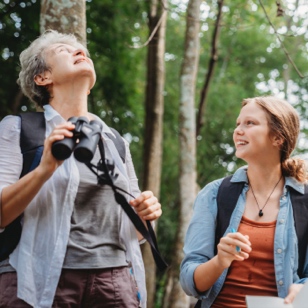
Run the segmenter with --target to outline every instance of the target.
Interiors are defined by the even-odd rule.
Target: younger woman
[[[308,276],[307,252],[301,280],[298,275],[298,246],[290,194],[290,188],[304,194],[304,184],[307,179],[304,161],[290,156],[295,147],[299,133],[299,118],[294,108],[288,102],[272,97],[258,97],[244,100],[236,124],[233,136],[237,157],[242,159],[247,163],[246,167],[237,169],[230,182],[246,182],[231,216],[229,226],[217,246],[217,253],[215,253],[215,237],[217,210],[217,194],[222,178],[205,186],[198,195],[194,207],[194,213],[187,232],[184,249],[185,256],[181,266],[181,285],[187,294],[199,298],[200,307],[220,307],[237,308],[246,307],[245,295],[263,295],[284,297],[286,302],[292,302]]]

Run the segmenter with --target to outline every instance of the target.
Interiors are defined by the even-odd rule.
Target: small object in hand
[[[236,251],[239,252],[241,251],[241,248],[238,246],[236,246]],[[236,231],[233,227],[231,230],[232,233],[236,233]],[[263,214],[262,213],[262,215],[263,215]]]

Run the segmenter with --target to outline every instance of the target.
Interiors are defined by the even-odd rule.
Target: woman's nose
[[[76,51],[75,49],[74,55],[81,55],[85,57],[86,57],[86,55],[85,51],[81,49],[77,49]]]
[[[239,135],[243,134],[243,131],[240,125],[239,125],[234,129],[234,133],[237,134],[241,134]]]

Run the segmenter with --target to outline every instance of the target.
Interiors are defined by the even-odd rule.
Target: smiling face
[[[279,142],[271,133],[269,125],[268,116],[265,110],[256,103],[252,102],[244,106],[241,110],[236,122],[236,127],[234,131],[233,138],[236,149],[236,156],[244,160],[248,163],[258,160],[260,162],[263,160],[268,160],[272,158],[279,159]]]
[[[89,91],[93,87],[96,80],[96,76],[93,63],[91,59],[87,57],[85,49],[81,46],[77,50],[77,48],[67,44],[60,43],[51,45],[47,50],[45,50],[44,56],[49,68],[50,77],[53,85],[60,85],[68,82],[71,83],[85,77],[88,84]]]

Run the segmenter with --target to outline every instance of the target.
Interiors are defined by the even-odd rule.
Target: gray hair
[[[38,86],[34,80],[35,76],[50,70],[44,58],[44,51],[53,44],[61,43],[70,45],[78,49],[82,49],[89,55],[87,48],[81,44],[73,34],[66,34],[60,33],[54,30],[47,30],[40,36],[30,44],[28,48],[21,52],[20,57],[20,62],[21,68],[17,82],[20,86],[23,93],[32,101],[40,107],[49,103],[50,94],[45,86]]]

